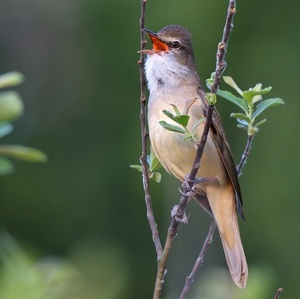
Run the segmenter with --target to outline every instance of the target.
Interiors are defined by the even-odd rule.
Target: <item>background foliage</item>
[[[129,164],[136,164],[140,155],[139,108],[139,78],[137,65],[139,1],[99,1],[1,0],[0,7],[0,74],[18,69],[27,79],[18,89],[24,101],[26,114],[15,122],[15,132],[3,139],[3,143],[17,143],[38,148],[47,154],[49,162],[45,164],[30,164],[14,161],[16,173],[1,178],[0,199],[0,224],[20,244],[22,249],[8,251],[18,256],[16,269],[40,269],[40,261],[46,259],[50,266],[43,282],[37,282],[39,287],[46,282],[52,266],[68,274],[59,276],[60,282],[50,284],[53,298],[96,298],[150,298],[153,289],[155,268],[155,254],[145,214],[142,185],[139,174],[129,168]],[[297,95],[300,40],[298,36],[300,3],[296,1],[237,1],[238,11],[227,57],[228,66],[225,75],[231,75],[243,90],[260,82],[265,86],[273,85],[271,96],[284,98],[286,105],[267,112],[268,121],[254,141],[252,153],[241,179],[247,222],[241,225],[242,236],[250,268],[250,278],[247,290],[237,290],[233,285],[227,272],[219,239],[217,235],[207,257],[201,276],[190,297],[205,293],[205,298],[273,298],[277,287],[283,286],[283,298],[293,298],[300,294],[299,275],[299,192],[297,183],[299,164],[299,104]],[[160,1],[149,1],[147,12],[147,27],[155,31],[168,24],[177,23],[189,28],[193,34],[193,41],[199,73],[204,81],[214,69],[216,46],[220,38],[226,13],[227,1],[216,0],[212,1]],[[171,297],[177,295],[201,245],[210,220],[194,203],[189,208],[190,224],[180,228],[167,278],[167,290]],[[170,218],[169,211],[178,198],[177,182],[164,173],[160,186],[152,182],[152,193],[158,224],[163,237]],[[236,162],[242,153],[246,137],[229,116],[233,106],[220,99],[216,105],[221,113]],[[9,271],[7,255],[2,254],[0,282],[7,290],[19,271]],[[12,245],[4,232],[1,251]],[[61,294],[59,287],[63,282],[66,287]],[[1,298],[7,298],[2,288]],[[76,286],[76,297],[72,295]],[[19,298],[17,294],[9,298]]]

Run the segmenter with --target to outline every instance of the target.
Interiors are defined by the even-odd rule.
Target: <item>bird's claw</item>
[[[179,213],[178,209],[178,205],[176,205],[172,208],[171,213],[172,218],[173,218],[178,222],[183,224],[187,224],[188,222],[188,218],[185,212],[182,213],[184,214]]]

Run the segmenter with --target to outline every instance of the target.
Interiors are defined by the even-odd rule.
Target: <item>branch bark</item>
[[[158,260],[162,254],[163,250],[158,231],[153,211],[151,198],[150,193],[148,172],[147,159],[147,147],[148,135],[146,127],[147,119],[147,112],[146,89],[146,80],[144,70],[145,56],[141,54],[138,63],[140,71],[140,116],[141,135],[142,145],[142,153],[140,158],[140,162],[142,166],[143,170],[143,186],[145,194],[145,200],[147,212],[147,216],[152,234],[152,238],[154,243],[157,255]],[[145,12],[147,0],[141,0],[140,30],[140,49],[144,50],[147,42],[146,42],[143,29],[144,29],[145,19]]]
[[[274,299],[279,299],[281,294],[283,290],[283,288],[278,288],[278,289],[275,295]]]
[[[178,226],[182,221],[185,214],[185,209],[189,201],[193,196],[193,190],[195,183],[196,176],[200,167],[200,164],[209,131],[212,121],[212,116],[214,108],[214,104],[210,104],[207,111],[204,129],[200,140],[197,146],[197,152],[191,171],[186,180],[184,186],[184,191],[180,199],[179,204],[175,207],[175,211],[171,223],[169,227],[166,241],[161,259],[158,262],[158,268],[153,298],[157,299],[161,298],[162,290],[167,262],[169,256],[173,241],[177,233]],[[224,27],[222,39],[218,46],[216,58],[216,67],[214,81],[211,87],[211,93],[216,93],[219,86],[221,77],[226,67],[225,56],[232,27],[233,27],[233,18],[236,11],[236,4],[234,0],[230,0],[229,3],[226,21]]]

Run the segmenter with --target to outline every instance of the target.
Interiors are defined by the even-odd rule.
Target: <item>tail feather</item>
[[[225,255],[229,270],[233,280],[238,287],[243,288],[246,286],[248,275],[248,270],[247,263],[242,244],[241,240],[237,220],[234,216],[235,219],[232,226],[234,231],[235,241],[233,246],[231,247],[227,244],[226,239],[221,232],[220,235]]]
[[[238,287],[242,288],[246,286],[248,275],[248,270],[247,263],[242,244],[239,229],[235,201],[234,199],[235,195],[230,185],[226,186],[221,186],[218,188],[214,186],[206,186],[206,193],[212,213],[216,221],[218,229],[221,239],[228,267],[233,280]]]

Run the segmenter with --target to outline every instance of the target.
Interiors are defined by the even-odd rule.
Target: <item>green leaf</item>
[[[225,91],[218,89],[217,94],[218,95],[234,104],[240,108],[246,113],[248,112],[247,104],[246,104],[244,99],[236,96],[230,92],[229,91]]]
[[[162,175],[160,175],[162,174],[158,172],[154,172],[150,174],[149,178],[154,180],[155,182],[160,183]]]
[[[270,92],[272,88],[270,85],[269,87],[263,88],[265,89],[258,90],[254,88],[255,89],[249,89],[248,91],[244,91],[243,93],[243,97],[249,105],[252,105],[252,100],[254,96],[262,95],[266,94]]]
[[[242,90],[239,88],[235,82],[232,77],[228,76],[223,76],[223,81],[224,79],[225,83],[229,85],[234,89],[241,95],[243,94]]]
[[[24,81],[24,77],[21,73],[17,72],[10,72],[5,74],[4,74],[0,76],[0,88],[5,88],[18,85],[22,83]]]
[[[185,134],[185,130],[184,130],[181,128],[170,124],[164,121],[160,121],[159,123],[160,123],[162,127],[169,131],[172,131],[173,132]]]
[[[256,110],[253,113],[253,118],[256,118],[258,116],[267,109],[268,109],[275,106],[284,104],[283,100],[279,98],[270,98],[272,99],[268,99],[261,102],[256,106]]]
[[[160,169],[162,167],[159,161],[154,153],[154,150],[153,152],[152,147],[150,147],[150,155],[147,156],[147,161],[149,166],[149,170],[152,171]]]
[[[5,92],[1,92],[0,95],[0,122],[7,121],[9,121],[18,117],[23,113],[24,108],[23,103],[20,97],[17,92],[13,91],[7,91]]]
[[[0,124],[0,138],[1,138],[7,135],[13,131],[13,125],[7,122],[3,122],[5,123]]]
[[[46,155],[44,153],[37,149],[18,145],[1,145],[0,148],[0,154],[3,155],[17,159],[29,162],[46,162],[48,159]]]
[[[264,119],[260,121],[254,126],[257,127],[258,127],[264,124],[264,122],[265,124],[267,120],[265,119]]]
[[[177,116],[181,115],[181,114],[176,105],[172,104],[171,105],[173,108]]]
[[[4,157],[0,157],[0,175],[5,175],[9,174],[13,172],[14,168],[12,164],[8,159]]]
[[[246,125],[241,123],[240,123],[236,126],[239,128],[248,130],[247,129],[247,127],[248,127],[246,123]],[[239,121],[239,120],[238,119],[238,121]]]
[[[189,120],[189,116],[187,115],[175,115],[171,113],[171,112],[167,110],[163,110],[162,112],[175,122],[185,127],[187,126]]]
[[[130,167],[137,170],[141,172],[143,172],[143,169],[141,165],[130,165]]]
[[[246,123],[250,123],[251,121],[251,119],[249,117],[242,113],[231,113],[230,116],[238,119],[241,120],[245,121]]]

